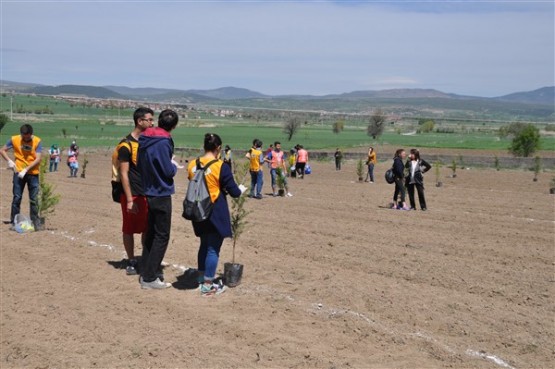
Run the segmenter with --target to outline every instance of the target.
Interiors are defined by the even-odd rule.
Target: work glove
[[[27,173],[27,169],[23,169],[22,171],[18,173],[18,177],[21,179],[23,179]]]
[[[248,188],[243,185],[243,184],[241,184],[237,187],[240,189],[242,195],[247,189]]]
[[[15,170],[16,166],[13,160],[9,159],[11,160],[8,160],[8,169],[10,169]]]

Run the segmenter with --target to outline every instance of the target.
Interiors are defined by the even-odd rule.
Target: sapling
[[[499,159],[497,155],[495,155],[494,158],[494,165],[497,171],[501,170],[500,169],[500,164]]]
[[[38,215],[40,219],[40,226],[42,226],[47,215],[51,214],[55,211],[55,206],[59,203],[60,199],[60,194],[54,194],[54,186],[46,181],[46,174],[48,166],[49,159],[45,157],[41,160],[39,168],[39,191],[37,199]],[[36,224],[34,229],[39,230],[37,227],[39,225]]]
[[[280,167],[276,169],[276,183],[278,187],[279,194],[282,196],[284,195],[285,189],[284,191],[285,183],[285,175],[283,172],[283,168]]]
[[[248,223],[246,218],[250,212],[245,209],[244,205],[247,198],[245,192],[237,198],[232,198],[231,215],[231,223],[233,244],[232,247],[232,264],[228,263],[224,264],[226,279],[231,279],[231,273],[234,273],[234,270],[240,270],[238,273],[239,275],[236,283],[238,284],[242,273],[242,266],[235,266],[235,250],[237,241],[245,229]],[[237,177],[241,179],[236,183],[242,184],[246,177],[249,169],[249,162],[244,162],[237,165]]]
[[[553,177],[552,178],[550,182],[550,194],[555,194],[555,176]]]
[[[452,178],[455,178],[456,177],[456,173],[457,165],[456,159],[453,159],[452,162],[451,166],[449,167],[452,171]]]
[[[442,186],[442,182],[440,180],[440,173],[441,163],[440,161],[436,161],[433,165],[434,167],[436,179],[436,187],[440,187]]]
[[[86,155],[84,155],[84,159],[82,171],[81,176],[81,178],[85,178],[86,174],[86,168],[89,161],[87,159]]]
[[[363,181],[363,177],[364,165],[362,158],[357,161],[356,171],[358,178],[359,182],[361,182]]]
[[[534,162],[534,166],[533,168],[534,172],[534,176],[533,180],[534,182],[538,181],[538,175],[541,170],[541,157],[537,156],[536,155]]]

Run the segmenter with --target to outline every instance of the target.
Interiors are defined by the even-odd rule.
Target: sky
[[[211,89],[230,86],[244,88],[270,95],[301,94],[322,95],[364,90],[411,88],[433,89],[463,95],[490,97],[555,85],[555,4],[554,0],[536,1],[459,0],[455,1],[300,1],[233,1],[135,1],[129,0],[107,1],[52,1],[0,0],[1,33],[0,80],[53,85],[69,84],[103,86],[153,87],[179,89]]]

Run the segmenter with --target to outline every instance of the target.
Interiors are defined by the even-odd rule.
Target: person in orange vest
[[[36,230],[40,226],[38,210],[39,176],[39,164],[41,160],[42,152],[42,143],[39,137],[33,135],[33,128],[30,124],[25,124],[20,127],[20,135],[12,136],[0,150],[0,154],[8,163],[8,168],[13,170],[13,198],[11,208],[10,223],[14,227],[14,220],[16,215],[20,213],[20,207],[25,186],[27,185],[30,199],[30,216]],[[13,150],[15,159],[15,163],[7,154],[7,150]]]
[[[270,152],[266,158],[266,160],[269,164],[271,168],[270,172],[271,176],[271,184],[274,197],[278,195],[276,190],[277,178],[278,173],[277,169],[280,168],[282,169],[282,176],[287,197],[291,197],[293,196],[289,191],[286,177],[287,171],[287,167],[285,161],[285,155],[281,148],[281,144],[278,140],[274,144],[274,149]]]
[[[301,179],[304,179],[305,169],[306,166],[308,162],[308,153],[301,144],[299,147],[297,151],[297,158],[296,169]]]

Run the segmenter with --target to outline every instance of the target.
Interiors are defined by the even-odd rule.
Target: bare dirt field
[[[165,278],[176,287],[161,291],[141,290],[137,277],[127,276],[119,266],[124,254],[121,238],[120,208],[110,199],[110,158],[106,153],[88,154],[87,178],[68,178],[68,168],[46,176],[63,198],[42,232],[19,234],[1,224],[1,276],[0,368],[459,368],[552,368],[555,364],[555,275],[555,197],[548,192],[553,173],[540,173],[538,182],[532,182],[532,171],[459,170],[457,178],[449,178],[450,169],[442,168],[443,187],[436,187],[433,170],[425,176],[428,212],[387,210],[394,188],[382,179],[390,161],[376,165],[377,183],[356,183],[355,162],[348,162],[337,173],[331,163],[312,162],[313,173],[302,180],[290,179],[292,198],[270,198],[248,201],[249,227],[237,245],[237,261],[246,265],[242,284],[216,297],[202,298],[198,290],[185,289],[182,282],[185,268],[195,267],[198,244],[190,224],[181,217],[182,201],[187,183],[185,171],[177,173],[171,240],[165,260]],[[1,162],[1,218],[8,221],[11,201],[11,174]],[[219,271],[223,271],[223,262],[231,260],[231,240],[226,240],[222,249]],[[28,215],[28,196],[25,192],[22,211]],[[264,193],[269,193],[269,175],[265,173]]]

